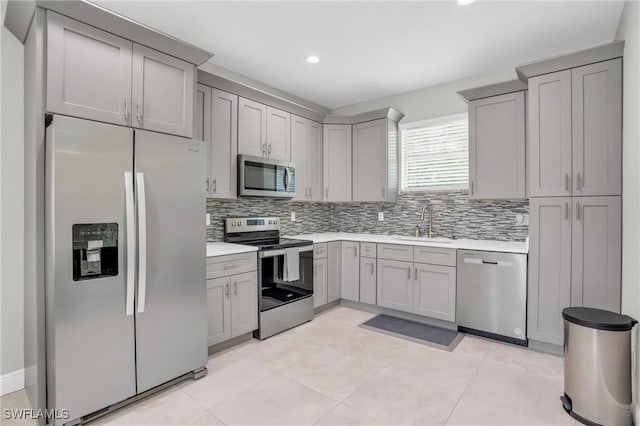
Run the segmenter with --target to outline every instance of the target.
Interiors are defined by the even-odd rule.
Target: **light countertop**
[[[304,234],[288,236],[286,238],[303,239],[310,240],[316,243],[323,243],[333,241],[352,241],[382,243],[433,247],[459,249],[500,252],[528,254],[528,245],[524,242],[508,242],[488,240],[456,239],[435,238],[430,240],[414,238],[409,236],[389,235],[346,233],[327,232],[329,233]]]
[[[206,256],[209,257],[237,254],[252,252],[256,252],[258,247],[252,246],[221,242],[214,242],[212,243],[207,243],[206,248]]]

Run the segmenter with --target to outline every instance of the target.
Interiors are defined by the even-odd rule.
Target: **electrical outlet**
[[[384,212],[379,212],[378,215],[378,221],[384,221]]]
[[[292,222],[296,221],[296,214],[295,212],[291,212],[291,220],[290,218],[291,222]]]
[[[521,223],[525,226],[528,226],[529,224],[529,214],[523,214],[523,223]]]
[[[524,219],[522,214],[518,213],[516,213],[515,217],[515,221],[517,225],[523,224]]]
[[[211,225],[211,217],[209,213],[206,213],[206,225],[209,226]]]

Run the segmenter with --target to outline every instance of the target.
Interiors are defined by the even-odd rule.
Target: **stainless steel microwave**
[[[244,155],[238,155],[238,196],[243,197],[262,197],[285,198],[291,198],[295,196],[295,164],[291,162],[260,157]]]

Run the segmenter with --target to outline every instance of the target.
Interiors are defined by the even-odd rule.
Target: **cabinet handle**
[[[272,145],[270,142],[268,145],[268,154],[269,158],[271,157]]]
[[[373,276],[374,272],[374,267],[373,260],[370,264],[371,268],[371,273]]]
[[[128,123],[129,116],[128,107],[128,101],[129,100],[125,99],[124,104],[124,117],[126,122]]]
[[[308,194],[308,188],[305,188],[305,199],[309,200],[308,199],[309,197]]]
[[[582,219],[582,215],[580,203],[578,202],[576,202],[576,218],[577,220],[581,220]]]
[[[328,188],[325,188],[325,200],[329,199],[328,198]]]
[[[471,195],[473,195],[474,191],[474,183],[475,182],[471,181],[470,186],[471,191]]]
[[[385,188],[386,187],[382,187],[382,198],[385,198],[385,192],[386,194]]]
[[[569,191],[570,184],[570,180],[569,175],[568,173],[565,173],[565,191]]]
[[[310,186],[309,191],[309,199],[312,200],[312,189]]]
[[[217,179],[216,177],[213,181],[213,192],[216,193],[217,193]]]
[[[233,269],[237,267],[236,264],[226,264],[228,265],[224,265],[224,270]]]
[[[581,191],[583,186],[582,181],[581,174],[579,173],[577,173],[576,178],[576,189],[577,191]]]
[[[565,219],[569,220],[569,204],[567,201],[564,206],[565,210]]]
[[[228,297],[230,294],[229,287],[229,283],[228,283],[224,286],[226,287],[226,291],[225,295]]]
[[[408,279],[411,279],[411,267],[408,267]]]
[[[234,295],[237,295],[237,282],[234,281],[233,286],[234,284]]]
[[[262,145],[262,155],[265,156],[266,156],[267,144],[265,143],[263,144]]]
[[[136,104],[136,116],[138,123],[141,123],[142,116],[141,111],[140,104],[138,101]]]
[[[208,177],[206,180],[206,192],[209,193],[210,191],[210,180]]]
[[[354,257],[358,257],[358,250],[357,247],[354,251]]]

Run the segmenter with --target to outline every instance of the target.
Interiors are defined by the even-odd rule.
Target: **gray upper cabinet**
[[[195,90],[195,65],[138,44],[133,44],[132,98],[133,114],[133,126],[149,130],[177,135],[191,138],[193,133],[194,98]]]
[[[131,97],[132,54],[133,46],[132,42],[49,11],[47,15],[47,111],[121,125],[131,125],[131,116],[132,112]]]
[[[360,262],[359,249],[360,245],[358,242],[344,241],[341,244],[341,298],[347,300],[355,301],[356,302],[360,301]]]
[[[572,266],[571,305],[597,308],[620,313],[621,290],[621,197],[611,196],[609,197],[573,197],[572,242]]]
[[[594,196],[621,195],[622,165],[622,60],[620,58],[572,69],[572,110],[574,195]]]
[[[268,106],[267,109],[267,156],[274,159],[290,161],[291,131],[291,114],[287,112]]]
[[[360,302],[363,303],[374,305],[376,304],[377,270],[377,262],[375,257],[371,258],[362,256],[360,258],[360,286],[359,290]]]
[[[571,284],[572,254],[571,250],[572,214],[572,197],[559,197],[555,198],[531,198],[530,203],[530,237],[528,276],[528,314],[527,337],[534,340],[557,345],[563,345],[563,321],[561,315],[562,309],[571,305]]]
[[[291,161],[295,163],[296,169],[296,195],[294,200],[303,201],[322,201],[322,124],[292,114],[291,119]]]
[[[237,154],[238,146],[237,142],[238,132],[238,96],[216,89],[212,89],[211,102],[211,137],[209,145],[209,193],[212,198],[237,198]]]
[[[353,168],[352,173],[353,201],[394,201],[397,194],[398,171],[397,162],[397,124],[389,119],[384,118],[376,120],[353,125]]]
[[[341,241],[328,242],[327,259],[328,259],[327,290],[327,303],[340,299],[341,295]]]
[[[452,322],[455,321],[456,293],[456,268],[452,267],[436,265],[422,264],[415,263],[414,268],[414,313],[420,315],[426,316]]]
[[[534,197],[561,196],[571,195],[572,164],[571,121],[572,100],[571,95],[571,70],[566,70],[529,79],[529,148],[528,152],[529,182],[529,196]]]
[[[207,142],[211,140],[211,97],[212,89],[209,87],[201,84],[197,84],[196,88],[194,118],[194,127],[193,138],[196,140]]]
[[[242,154],[267,157],[267,107],[263,104],[240,97],[238,101],[238,153]]]
[[[412,273],[413,263],[400,261],[382,259],[378,258],[377,263],[377,305],[387,308],[394,309],[400,311],[409,312],[413,312],[413,290],[414,290]]]
[[[326,124],[324,128],[323,151],[323,162],[324,200],[336,202],[352,200],[352,136],[351,125],[340,125]]]
[[[511,93],[472,101],[469,102],[469,168],[471,199],[522,199],[526,197],[525,186],[525,91]]]

